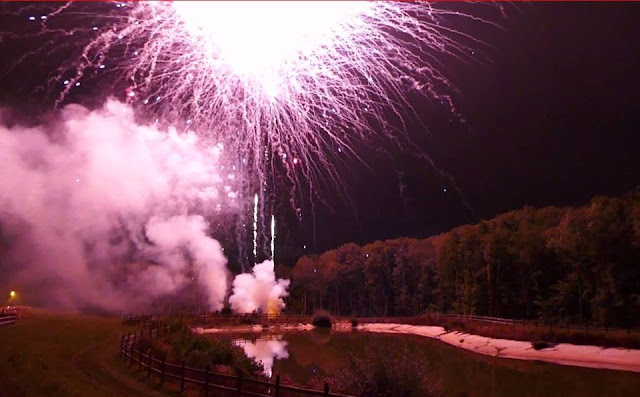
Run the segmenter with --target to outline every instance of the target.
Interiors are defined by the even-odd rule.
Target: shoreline
[[[589,345],[578,345],[561,343],[549,348],[538,350],[533,349],[531,342],[514,340],[498,339],[455,331],[447,332],[443,327],[435,326],[418,326],[402,324],[376,323],[367,323],[357,326],[358,330],[368,332],[417,335],[436,339],[453,346],[480,354],[497,357],[533,361],[540,361],[563,365],[567,365],[600,369],[620,370],[640,373],[640,350],[636,349],[614,348],[607,348]]]
[[[494,357],[533,361],[538,361],[556,364],[601,369],[619,370],[640,373],[640,349],[608,348],[590,345],[579,345],[560,343],[552,347],[539,350],[533,349],[531,342],[514,340],[500,339],[464,333],[457,331],[448,332],[441,326],[427,326],[387,323],[366,323],[356,326],[356,330],[366,332],[416,335],[439,340],[452,346],[476,353]],[[260,332],[267,331],[307,331],[315,329],[312,324],[283,324],[270,329],[265,329],[260,325],[210,328],[196,327],[191,329],[196,333],[200,334]],[[335,323],[332,329],[339,331],[348,331],[352,329],[351,324],[347,323]]]

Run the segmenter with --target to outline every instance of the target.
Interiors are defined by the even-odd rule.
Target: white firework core
[[[358,24],[365,23],[363,18],[371,9],[372,3],[362,2],[291,2],[287,1],[207,2],[179,1],[172,5],[183,22],[194,43],[201,43],[205,60],[215,68],[226,68],[237,77],[246,89],[259,93],[267,102],[290,90],[289,81],[300,78],[301,69],[319,68],[310,63],[319,58],[314,54],[323,47],[327,49],[335,46],[333,42],[342,40],[362,29]]]

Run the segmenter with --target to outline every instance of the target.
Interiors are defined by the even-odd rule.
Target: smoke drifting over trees
[[[233,192],[218,174],[221,146],[204,146],[194,134],[160,130],[154,126],[136,124],[130,107],[111,100],[103,108],[92,111],[77,105],[68,105],[54,119],[36,127],[6,126],[4,120],[0,121],[0,225],[4,242],[2,252],[3,279],[30,291],[32,302],[73,308],[132,309],[148,304],[154,298],[177,293],[189,283],[197,282],[205,289],[210,309],[221,309],[227,290],[226,260],[219,243],[208,235],[210,226],[204,218],[235,210]]]
[[[318,256],[301,257],[292,271],[292,287],[288,307],[308,313],[323,307],[340,314],[379,315],[410,315],[433,311],[520,318],[527,318],[624,326],[637,325],[640,315],[640,191],[636,190],[622,197],[613,198],[597,197],[587,206],[576,208],[549,207],[536,209],[530,207],[506,213],[475,225],[462,226],[443,234],[425,239],[402,238],[376,242],[362,246],[347,244]]]

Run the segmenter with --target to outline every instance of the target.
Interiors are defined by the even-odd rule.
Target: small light
[[[76,82],[75,85],[76,87],[80,86],[80,82]]]
[[[75,183],[79,183],[80,181],[79,177],[78,179],[77,177],[75,180]]]
[[[446,194],[447,190],[446,187],[445,189],[444,187],[443,192],[445,192]]]
[[[101,65],[100,64],[99,69],[104,69],[105,67],[105,65]]]
[[[34,21],[36,18],[34,16],[30,16],[28,19],[31,21]]]
[[[62,83],[65,85],[69,84],[69,80],[66,80]]]
[[[47,18],[47,16],[44,16],[44,15],[39,18],[42,20],[46,20]]]
[[[97,31],[98,29],[97,25],[96,27],[95,25],[92,29],[93,31]]]
[[[10,298],[15,298],[16,296],[16,292],[12,290],[11,292],[10,290],[10,295],[9,293]]]

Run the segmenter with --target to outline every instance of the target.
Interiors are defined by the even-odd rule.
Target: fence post
[[[121,359],[124,361],[126,358],[125,351],[125,336],[123,333],[121,337],[121,342],[120,349]]]
[[[165,372],[166,358],[163,358],[162,362],[161,373],[161,378],[160,385],[162,386],[164,382]]]
[[[184,390],[185,382],[185,362],[183,359],[181,369],[181,383],[180,390],[181,394]]]
[[[324,394],[325,396],[329,396],[329,386],[327,382],[325,382],[324,385]]]
[[[152,356],[152,352],[150,351],[149,350],[148,359],[148,372],[147,377],[150,377],[151,375],[152,364],[153,362]]]
[[[237,389],[237,396],[240,397],[242,393],[241,394],[242,378],[242,372],[239,372],[238,378]]]
[[[141,371],[142,369],[142,351],[140,348],[139,352],[138,361],[139,367],[138,365],[138,370]]]
[[[205,392],[205,397],[209,397],[209,374],[210,368],[209,364],[207,364],[205,370],[205,386],[204,384]]]
[[[280,393],[280,374],[276,375],[275,388],[275,397],[279,397]]]
[[[133,340],[129,348],[129,359],[130,357],[129,367],[131,367],[133,363],[133,355],[134,347],[136,339],[136,335],[134,332],[133,336]]]

